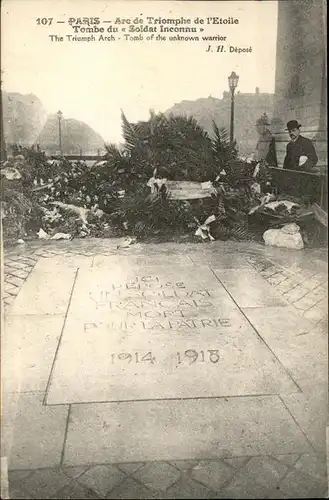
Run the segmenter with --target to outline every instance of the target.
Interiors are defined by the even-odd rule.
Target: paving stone
[[[294,276],[289,277],[276,286],[276,291],[277,291],[283,294],[288,292],[301,283],[301,279],[293,275]]]
[[[81,255],[72,255],[66,256],[68,255],[56,255],[51,257],[51,260],[43,258],[39,260],[36,268],[39,273],[48,273],[50,268],[51,268],[55,275],[57,272],[61,273],[63,268],[67,268],[76,271],[79,267],[79,269],[90,268],[92,265],[92,259]]]
[[[308,454],[302,454],[299,459],[296,463],[294,468],[298,471],[319,479],[325,482],[327,478],[327,467],[326,458],[324,455]]]
[[[278,453],[300,453],[309,451],[311,447],[279,398],[275,396],[264,397],[247,397],[211,399],[152,401],[143,401],[119,403],[86,404],[72,405],[66,443],[64,464],[73,466],[91,462],[96,463],[107,461],[111,463],[158,460],[178,460],[203,459]],[[273,429],[273,421],[275,421],[275,433]]]
[[[133,476],[139,481],[146,485],[150,489],[163,491],[174,483],[180,476],[180,474],[175,467],[165,462],[154,462],[146,465],[134,473]]]
[[[35,259],[31,257],[19,256],[21,257],[17,257],[14,261],[15,263],[15,267],[18,267],[18,263],[22,264],[21,265],[21,268],[26,267],[31,267],[35,265],[37,259]]]
[[[181,478],[172,486],[167,489],[166,491],[161,493],[161,498],[166,499],[201,499],[216,498],[213,491],[206,487],[206,486],[195,481],[186,474],[183,473]]]
[[[13,441],[10,456],[8,460],[10,469],[34,469],[42,467],[54,467],[59,466],[61,458],[61,454],[63,446],[68,410],[68,406],[50,407],[46,407],[42,405],[43,393],[24,393],[19,397],[16,417],[13,423]]]
[[[10,484],[14,484],[19,483],[23,480],[30,476],[34,473],[34,471],[28,470],[11,470],[9,471],[8,472],[8,477]]]
[[[267,280],[271,285],[276,286],[283,282],[287,279],[286,277],[283,273],[279,272],[267,278]]]
[[[9,285],[14,285],[16,287],[21,287],[24,282],[22,279],[11,275],[7,275],[5,279],[7,283],[11,284]]]
[[[83,474],[78,477],[77,481],[84,486],[94,491],[99,496],[105,497],[108,491],[109,491],[126,477],[124,473],[115,466],[111,465],[98,465],[93,467],[92,467]]]
[[[18,260],[9,260],[8,264],[6,258],[5,261],[5,273],[7,268],[11,270],[19,269],[23,270],[28,269],[34,265],[34,261],[33,263],[27,262],[22,262]]]
[[[14,296],[10,296],[5,299],[4,300],[5,305],[7,306],[7,310],[9,310],[9,305],[10,307],[13,302],[15,297]]]
[[[5,456],[1,456],[0,463],[0,469],[1,473],[0,478],[0,485],[1,499],[5,500],[9,499],[9,491],[8,470],[8,466],[7,457]]]
[[[310,290],[313,290],[323,283],[324,279],[325,279],[323,275],[322,279],[317,279],[314,277],[313,277],[309,279],[304,282],[304,287]]]
[[[264,278],[268,278],[280,272],[280,268],[279,268],[276,266],[270,266],[264,269],[265,270],[260,271],[260,273]]]
[[[265,272],[267,268],[272,266],[272,264],[270,263],[263,262],[259,263],[253,263],[252,266],[254,269],[260,273]]]
[[[122,463],[116,464],[119,469],[128,475],[129,475],[141,468],[141,467],[145,465],[144,462],[136,462],[132,463]]]
[[[45,391],[62,328],[64,320],[64,315],[40,316],[33,316],[27,315],[23,320],[22,316],[8,316],[5,323],[2,349],[3,371],[3,376],[2,381],[4,390],[11,392],[18,390],[22,392],[31,391]]]
[[[315,273],[317,274],[313,273],[312,279],[317,280],[326,285],[328,284],[327,275],[328,277],[328,264],[326,263],[321,263],[322,267],[322,268],[319,272]]]
[[[205,461],[201,461],[192,469],[191,473],[191,477],[201,483],[209,487],[214,491],[219,491],[222,486],[233,476],[234,472],[232,468],[220,460],[209,460]]]
[[[90,500],[99,499],[100,497],[94,492],[76,482],[77,481],[73,479],[70,483],[56,493],[53,500]]]
[[[233,269],[227,270],[213,269],[216,275],[226,288],[240,307],[264,307],[285,306],[286,302],[282,300],[280,296],[272,286],[261,276],[253,269],[248,270],[244,269],[235,270]]]
[[[239,469],[245,465],[250,459],[250,457],[236,457],[232,458],[224,458],[224,462],[228,464],[234,468],[235,469]]]
[[[70,480],[64,473],[61,469],[56,469],[53,468],[49,469],[43,469],[37,470],[31,475],[21,480],[21,487],[29,493],[30,497],[35,499],[48,498],[48,499],[52,497],[62,488],[68,484]]]
[[[203,265],[201,266],[207,265],[218,268],[227,269],[234,268],[232,269],[242,268],[251,269],[251,267],[244,256],[238,253],[230,253],[226,254],[217,252],[209,254],[208,252],[203,252],[199,250],[198,252],[188,253],[194,264],[198,266]]]
[[[220,491],[220,498],[265,498],[279,484],[280,480],[286,472],[287,468],[285,465],[278,462],[270,457],[253,457],[234,477],[230,483]]]
[[[323,335],[327,336],[328,334],[328,317],[326,316],[322,318],[316,324],[317,331],[318,329]]]
[[[308,475],[297,470],[293,470],[288,472],[284,479],[280,482],[280,491],[289,498],[324,498],[327,492],[327,486],[325,482],[317,478]]]
[[[172,264],[187,266],[193,268],[195,263],[185,255],[179,255],[175,256],[175,261],[173,264],[173,260],[172,256],[161,253],[161,255],[143,255],[139,256],[133,255],[112,255],[107,257],[102,255],[95,255],[93,262],[93,269],[111,269],[119,267],[125,268],[140,267],[152,267],[157,266],[166,267],[174,265]]]
[[[328,293],[328,288],[323,286],[320,286],[312,290],[312,292],[315,296],[319,296],[325,298],[327,297]]]
[[[328,368],[327,359],[327,340],[320,331],[317,330],[312,323],[304,318],[292,307],[286,308],[283,315],[282,308],[268,308],[265,315],[263,308],[252,308],[245,308],[244,312],[262,338],[299,385],[308,378],[312,379],[314,385],[324,383],[327,379]]]
[[[2,388],[1,409],[1,431],[0,435],[1,439],[1,452],[2,456],[7,457],[8,468],[11,469],[8,456],[9,457],[11,453],[12,444],[13,442],[14,432],[13,428],[17,413],[18,403],[19,397],[20,397],[19,393],[8,393],[3,386]],[[19,378],[19,374],[17,374],[17,379]]]
[[[27,500],[31,499],[31,497],[28,492],[26,492],[18,485],[19,486],[11,487],[10,485],[9,489],[10,499],[16,500]]]
[[[128,477],[130,478],[125,479],[122,483],[114,488],[106,494],[106,499],[125,499],[132,500],[130,499],[142,500],[159,498],[156,492],[152,491],[132,478]]]
[[[48,258],[53,257],[53,255],[48,253],[43,250],[38,250],[35,255],[39,258]]]
[[[282,395],[283,400],[307,437],[318,452],[325,452],[325,429],[328,417],[328,395],[325,383],[323,380],[323,386],[315,386],[310,379],[310,394],[302,393],[298,394]]]
[[[188,470],[195,466],[198,462],[197,460],[181,460],[177,461],[171,461],[170,463],[179,469],[179,470],[184,471]]]
[[[305,287],[301,285],[298,285],[294,287],[294,288],[287,292],[283,294],[284,298],[290,302],[291,303],[292,303],[298,300],[304,296],[305,296],[308,291]]]
[[[282,492],[280,491],[279,487],[277,488],[275,488],[269,495],[265,497],[268,500],[273,500],[288,499],[289,497]]]
[[[288,466],[289,467],[294,465],[297,461],[300,456],[299,454],[285,454],[283,455],[273,455],[272,457],[277,460],[281,463]]]
[[[30,275],[28,280],[24,283],[18,296],[10,312],[12,314],[20,315],[57,314],[65,313],[67,309],[69,299],[71,294],[76,272],[75,269],[63,265],[62,269],[57,269],[55,274],[51,268],[51,261],[47,271],[42,270],[38,270],[39,263],[37,263]],[[33,296],[33,301],[30,300]]]
[[[321,321],[328,313],[328,305],[327,300],[322,300],[319,302],[311,308],[307,310],[304,314],[304,317],[312,321],[317,322]]]
[[[321,300],[321,297],[317,296],[316,296],[310,292],[311,293],[308,293],[303,297],[294,302],[293,301],[293,306],[300,310],[304,310],[305,311],[314,306]]]
[[[13,288],[12,286],[5,283],[4,284],[4,292],[3,299],[8,300],[13,300],[17,295],[19,291],[19,289],[15,287]]]
[[[62,469],[65,474],[69,477],[72,478],[76,478],[84,473],[89,468],[85,467],[66,467]]]
[[[13,276],[22,280],[25,280],[29,274],[30,273],[30,269],[28,268],[23,270],[21,269],[13,269],[5,274],[5,279],[7,279],[7,277]]]

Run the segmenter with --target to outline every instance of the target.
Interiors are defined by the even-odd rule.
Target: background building
[[[254,93],[242,93],[237,91],[235,97],[235,114],[234,135],[237,141],[240,155],[246,155],[252,153],[255,149],[258,139],[258,135],[255,126],[256,120],[266,113],[271,120],[273,115],[274,97],[273,93],[262,93],[257,86]],[[211,96],[207,98],[201,98],[194,101],[189,101],[185,100],[176,104],[165,113],[168,114],[193,116],[206,131],[211,134],[213,130],[213,120],[220,127],[225,127],[229,133],[230,116],[231,110],[231,95],[229,91],[224,91],[222,99],[215,98]]]

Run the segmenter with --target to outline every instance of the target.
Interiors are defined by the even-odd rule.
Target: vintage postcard
[[[165,1],[131,0],[3,0],[1,12],[1,396],[1,497],[6,499],[153,498],[321,498],[328,496],[327,463],[328,432],[327,131],[326,0]]]

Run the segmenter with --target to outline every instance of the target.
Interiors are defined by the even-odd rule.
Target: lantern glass
[[[232,71],[231,75],[228,78],[229,86],[230,90],[232,90],[236,89],[237,85],[238,85],[239,77],[236,73]]]
[[[57,115],[60,120],[63,116],[63,113],[60,111],[59,112],[58,110]]]

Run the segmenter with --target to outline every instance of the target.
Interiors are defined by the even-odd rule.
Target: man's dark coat
[[[286,151],[286,156],[284,162],[284,168],[294,170],[309,170],[313,168],[317,163],[318,159],[315,149],[311,140],[300,135],[295,142],[292,141],[287,144]],[[307,156],[308,160],[301,166],[299,166],[299,156]]]

